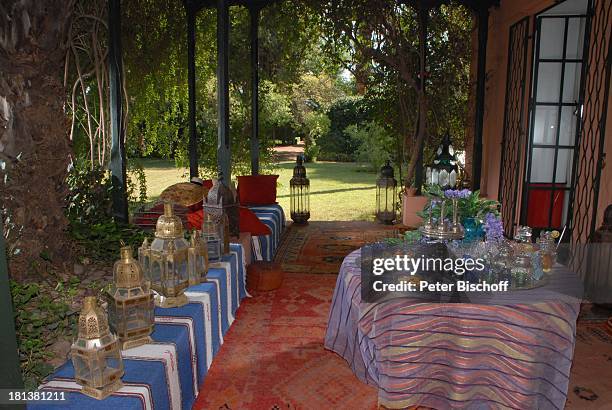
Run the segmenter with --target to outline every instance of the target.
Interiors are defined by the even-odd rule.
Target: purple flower
[[[502,240],[504,235],[503,224],[501,218],[492,213],[486,213],[484,220],[483,228],[485,232],[487,241],[498,242]]]
[[[472,195],[472,191],[468,189],[463,189],[459,191],[457,191],[457,197],[461,199],[465,199]]]
[[[467,189],[456,190],[450,189],[448,189],[444,191],[444,195],[446,198],[453,199],[465,199],[469,197],[472,193],[471,190]]]

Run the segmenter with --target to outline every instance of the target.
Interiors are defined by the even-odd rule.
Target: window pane
[[[555,148],[532,148],[532,155],[531,166],[530,183],[552,183],[553,173],[554,156]]]
[[[570,18],[568,24],[568,26],[566,56],[567,59],[582,59],[582,55],[584,44],[585,18]]]
[[[558,107],[542,106],[538,106],[535,111],[534,134],[534,144],[555,144],[556,140],[556,135],[558,123]]]
[[[568,106],[562,107],[561,118],[559,141],[559,145],[574,145],[576,141],[576,121],[577,119],[575,113],[576,107]]]
[[[563,102],[573,102],[578,101],[580,87],[581,69],[582,63],[566,63],[565,68],[563,90]]]
[[[563,184],[569,187],[571,183],[572,171],[573,157],[574,149],[559,149],[557,156],[557,163],[555,179],[557,184]]]
[[[537,102],[559,103],[559,93],[561,78],[561,69],[562,63],[540,63],[538,66],[538,73],[537,96]]]
[[[543,59],[550,58],[559,59],[563,58],[563,43],[565,24],[565,18],[543,18],[541,21],[540,48],[540,58]]]

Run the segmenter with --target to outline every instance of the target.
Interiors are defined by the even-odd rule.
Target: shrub
[[[351,125],[345,129],[345,133],[352,139],[354,144],[358,147],[356,150],[355,156],[358,161],[366,163],[370,165],[372,170],[376,171],[388,160],[392,159],[396,142],[394,137],[381,125],[377,122],[372,121],[359,125]]]
[[[361,97],[354,97],[340,100],[333,104],[329,109],[328,116],[330,121],[329,132],[320,137],[317,143],[320,147],[320,159],[342,161],[353,161],[358,147],[357,143],[345,132],[346,128],[352,125],[358,125],[370,119],[372,115],[372,110],[370,104]]]

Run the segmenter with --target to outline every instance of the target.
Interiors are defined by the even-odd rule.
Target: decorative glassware
[[[376,192],[376,216],[378,221],[385,224],[392,225],[396,217],[396,192],[397,182],[394,177],[394,171],[388,160],[385,165],[381,167],[380,175],[376,182],[377,191]]]
[[[542,231],[537,241],[538,248],[539,248],[538,252],[540,256],[542,268],[543,272],[550,272],[554,264],[556,257],[556,247],[554,239],[550,231]]]
[[[131,246],[121,246],[121,259],[115,262],[113,270],[113,282],[107,294],[109,322],[110,327],[120,339],[123,349],[133,348],[151,342],[150,334],[152,333],[154,324],[154,297],[151,291],[145,285],[144,276],[141,266],[133,257]]]
[[[139,250],[139,256],[148,285],[156,292],[155,303],[161,307],[177,307],[187,304],[188,300],[184,293],[185,289],[189,286],[189,269],[188,256],[190,245],[184,238],[182,222],[179,217],[174,214],[172,204],[164,202],[164,215],[159,217],[156,226],[155,238],[149,246],[146,238]]]
[[[110,331],[106,314],[98,304],[96,298],[92,296],[84,297],[84,303],[78,319],[78,336],[71,348],[71,353],[75,374],[75,381],[83,386],[82,393],[99,400],[102,400],[123,386],[121,381],[124,371],[118,338]]]
[[[306,175],[306,169],[303,164],[303,156],[298,154],[296,161],[296,165],[293,170],[293,176],[290,181],[290,215],[295,224],[306,224],[310,216],[310,182]]]
[[[219,225],[212,217],[213,216],[207,214],[202,227],[202,238],[205,242],[207,247],[208,261],[211,263],[217,262],[221,260],[221,230],[224,230],[224,226]]]
[[[436,152],[436,156],[432,164],[426,168],[426,182],[430,185],[438,185],[443,189],[447,189],[456,187],[459,168],[457,164],[457,159],[454,154],[454,150],[452,146],[449,133],[447,132]]]
[[[189,286],[196,285],[202,282],[206,282],[206,277],[209,266],[208,254],[206,245],[202,240],[200,234],[194,229],[192,232],[190,239],[190,247],[188,251],[189,273]]]
[[[469,241],[476,241],[482,239],[483,234],[482,225],[474,217],[468,217],[463,219],[464,240]]]

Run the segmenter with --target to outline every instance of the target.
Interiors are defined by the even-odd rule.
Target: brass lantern
[[[188,260],[189,244],[184,237],[182,223],[179,217],[174,215],[172,203],[164,203],[164,214],[159,217],[156,226],[155,238],[149,246],[146,238],[139,250],[139,258],[144,271],[145,278],[151,289],[156,292],[155,305],[166,308],[182,306],[188,303],[188,299],[184,294],[185,289],[189,286],[189,265]]]
[[[131,246],[122,246],[120,251],[121,259],[115,262],[113,270],[113,283],[108,293],[108,301],[109,323],[112,331],[116,333],[122,344],[122,349],[128,349],[152,342],[150,335],[153,329],[154,321],[154,298],[152,293],[145,284],[143,272],[139,262],[133,258]]]
[[[238,204],[234,195],[229,187],[225,184],[221,173],[219,179],[213,181],[213,187],[209,190],[207,195],[204,199],[203,207],[204,213],[211,216],[218,224],[226,223],[228,227],[223,229],[227,232],[227,239],[222,238],[222,243],[225,242],[228,244],[227,249],[224,250],[226,254],[229,253],[229,235],[237,237],[240,235],[239,222],[239,213]]]
[[[306,170],[303,164],[303,155],[298,155],[293,172],[293,176],[290,181],[290,212],[292,220],[297,224],[306,224],[310,216],[309,206],[310,208],[309,194],[310,182],[306,175]]]
[[[97,399],[102,400],[123,386],[121,379],[124,373],[123,365],[118,338],[110,332],[106,314],[98,304],[96,298],[88,295],[84,300],[84,304],[78,319],[78,336],[71,348],[71,354],[75,372],[75,379],[77,383],[83,386],[82,393]]]
[[[210,214],[206,214],[206,217],[203,223],[202,228],[202,241],[206,243],[208,259],[209,262],[217,262],[221,260],[221,241],[220,230],[223,229],[223,225],[219,225],[212,217]]]
[[[206,282],[206,277],[209,266],[208,254],[206,245],[201,239],[201,235],[194,229],[190,238],[190,246],[188,251],[189,271],[189,286],[196,285],[202,282]]]
[[[436,155],[432,164],[426,168],[426,183],[429,185],[438,185],[444,190],[454,188],[457,186],[458,173],[459,169],[457,163],[458,161],[455,155],[454,150],[451,144],[450,136],[447,132],[437,150]]]
[[[396,192],[397,182],[394,177],[394,172],[393,168],[387,160],[386,165],[381,166],[380,175],[376,183],[376,216],[379,222],[386,224],[392,224],[396,217]]]

